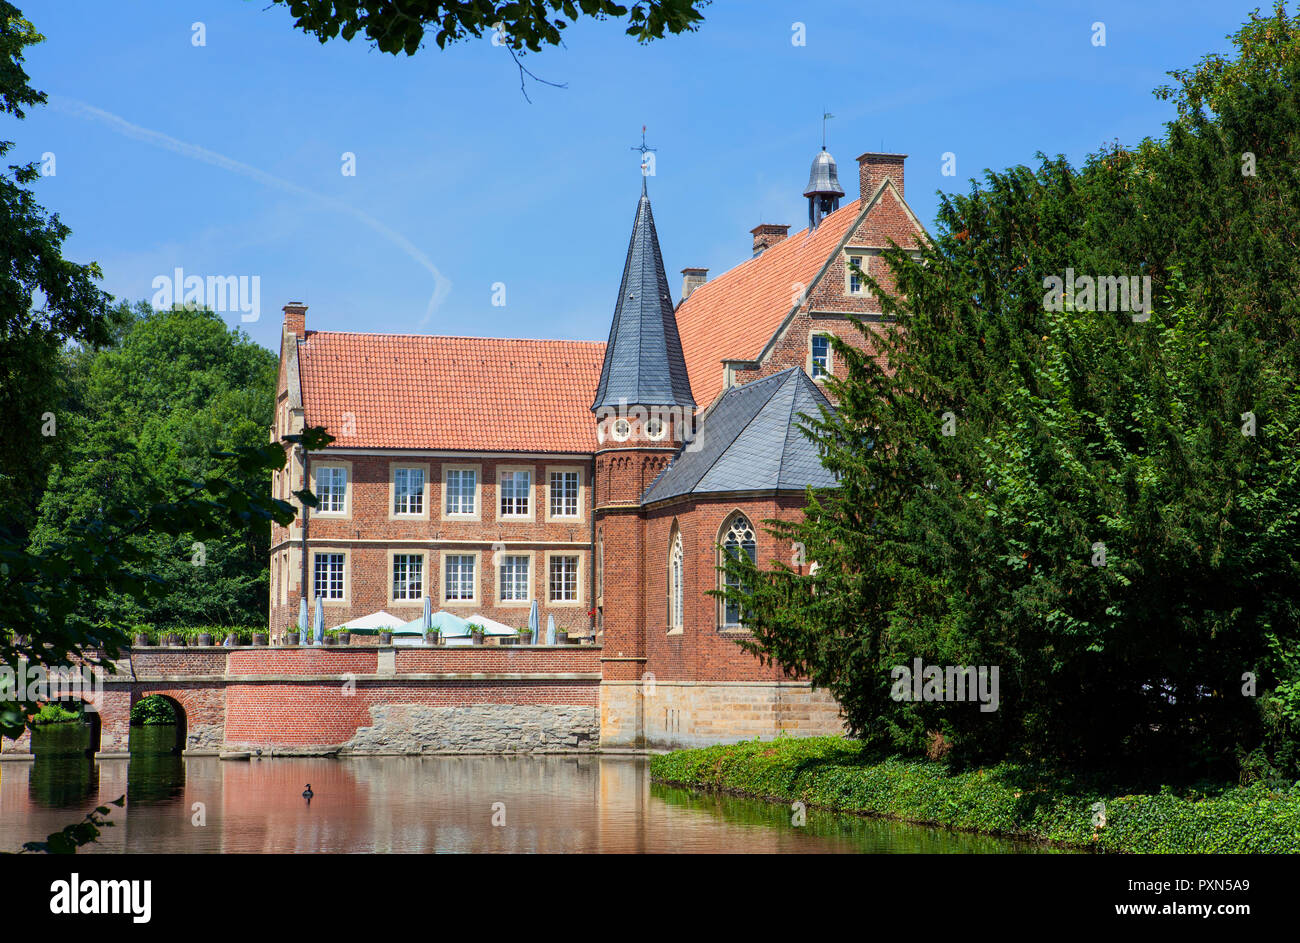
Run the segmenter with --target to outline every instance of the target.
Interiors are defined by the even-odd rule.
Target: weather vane
[[[651,152],[657,151],[657,147],[648,146],[645,139],[646,125],[642,125],[642,140],[639,146],[634,145],[630,149],[640,152],[642,156],[641,165],[644,177],[646,174],[647,165],[653,167],[653,159],[646,156]],[[653,169],[649,172],[653,173]]]

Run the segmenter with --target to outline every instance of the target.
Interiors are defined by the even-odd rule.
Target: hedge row
[[[1046,783],[1023,768],[1008,765],[956,774],[941,763],[869,756],[856,741],[830,737],[756,741],[669,753],[651,758],[650,775],[657,782],[789,802],[800,800],[810,806],[1115,852],[1152,853],[1300,853],[1300,783],[1279,791],[1259,785],[1225,789],[1215,794],[1111,795],[1085,788]],[[1105,826],[1095,827],[1099,801],[1104,803]]]

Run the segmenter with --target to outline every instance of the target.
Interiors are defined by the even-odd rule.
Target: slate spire
[[[641,192],[598,386],[592,408],[627,406],[674,406],[689,410],[696,407],[691,392],[672,302],[646,187],[646,179],[643,174]]]

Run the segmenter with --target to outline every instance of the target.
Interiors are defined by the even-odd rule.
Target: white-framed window
[[[575,470],[549,471],[549,514],[551,518],[576,518],[580,516],[579,496],[580,492],[580,473]]]
[[[499,517],[530,517],[530,497],[532,474],[530,470],[501,470],[499,474],[498,482],[499,498]]]
[[[866,255],[849,255],[847,268],[848,278],[848,294],[856,295],[866,293],[866,283],[854,268],[866,274]]]
[[[683,545],[680,531],[674,526],[670,546],[668,572],[668,628],[670,632],[682,630],[684,621],[683,616],[684,588],[683,578],[684,574],[684,556]]]
[[[500,579],[500,602],[527,602],[530,598],[530,569],[531,557],[527,555],[503,555],[501,559],[499,581]]]
[[[831,373],[831,347],[829,335],[825,334],[813,333],[810,338],[811,367],[810,374],[813,379],[826,376]]]
[[[423,570],[424,558],[422,554],[392,554],[392,600],[417,600],[422,598],[424,594]]]
[[[548,557],[548,600],[553,603],[560,602],[578,602],[579,572],[579,557],[575,555],[554,554]]]
[[[422,515],[424,511],[424,497],[426,473],[424,467],[412,467],[400,466],[393,469],[393,513],[400,515]]]
[[[476,565],[476,557],[472,554],[447,554],[444,558],[444,599],[448,601],[473,601],[476,597],[475,577]]]
[[[447,468],[444,472],[444,513],[448,516],[472,516],[477,515],[478,471],[474,468]]]
[[[326,600],[345,600],[345,553],[318,552],[313,555],[313,595]]]
[[[756,561],[756,537],[751,521],[740,512],[731,516],[723,527],[720,542],[723,554],[727,557],[738,557],[742,553],[746,554],[751,562]],[[738,604],[729,598],[722,601],[722,628],[739,628],[742,624],[742,613]],[[730,573],[720,573],[721,579],[720,588],[734,589],[739,587],[739,583]]]
[[[346,512],[347,481],[347,468],[342,466],[318,466],[315,471],[316,493],[319,500],[318,513],[335,513],[342,514]]]

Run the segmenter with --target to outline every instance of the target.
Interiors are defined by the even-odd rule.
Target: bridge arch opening
[[[168,754],[179,755],[185,750],[187,739],[187,718],[184,706],[172,696],[160,693],[143,693],[133,701],[130,714],[130,735],[129,748],[132,753]]]

